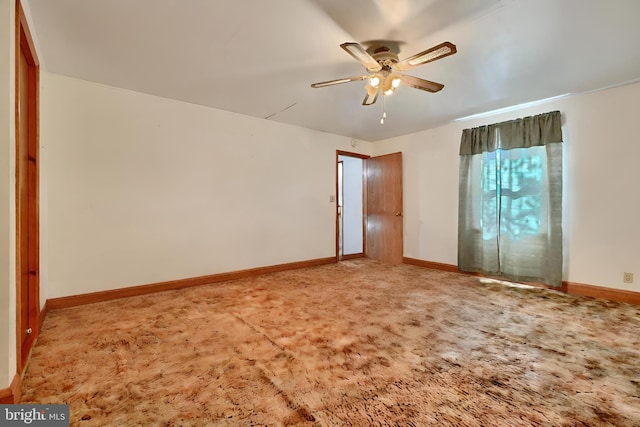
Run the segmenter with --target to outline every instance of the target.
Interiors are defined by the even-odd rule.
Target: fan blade
[[[374,104],[376,101],[378,96],[379,90],[378,88],[374,88],[367,84],[366,89],[367,92],[364,99],[362,103],[362,105],[366,105],[365,106]]]
[[[430,92],[437,92],[441,90],[445,85],[438,83],[419,78],[413,76],[405,75],[400,75],[401,83],[407,86],[418,89]]]
[[[441,44],[419,53],[403,60],[394,65],[394,70],[405,71],[418,66],[455,54],[457,50],[455,45],[449,42],[445,42]]]
[[[328,81],[311,84],[311,87],[315,88],[319,88],[329,86],[356,81],[361,81],[366,79],[370,77],[366,75],[365,76],[361,76],[345,78]]]
[[[355,59],[361,63],[366,67],[368,71],[375,72],[380,71],[382,67],[360,44],[352,42],[347,42],[340,45],[340,46]]]

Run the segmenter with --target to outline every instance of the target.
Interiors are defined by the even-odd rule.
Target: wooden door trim
[[[344,162],[338,158],[337,165],[337,184],[336,203],[337,233],[336,238],[337,240],[337,260],[342,260],[344,256]],[[340,180],[340,169],[342,169],[342,180]],[[341,209],[340,201],[342,195],[342,207]]]
[[[366,192],[367,194],[366,169],[366,164],[364,164],[371,156],[363,154],[350,152],[341,150],[336,150],[335,165],[335,187],[336,201],[335,218],[336,225],[335,236],[335,256],[336,262],[340,262],[339,237],[340,239],[339,230],[339,219],[337,206],[339,189],[338,184],[338,168],[339,156],[344,156],[358,158],[363,160],[363,189],[362,193],[363,201],[363,254],[357,254],[357,257],[366,257],[366,229],[367,207]]]
[[[359,158],[365,160],[370,158],[372,156],[358,153],[354,153],[340,150],[337,150],[337,153],[336,158],[341,155],[350,157]]]
[[[15,73],[15,106],[16,146],[16,271],[16,331],[17,373],[21,374],[25,366],[29,352],[38,335],[40,322],[39,289],[39,175],[39,62],[31,33],[20,0],[16,0]],[[34,250],[29,253],[26,262],[33,267],[30,271],[34,271],[34,276],[33,284],[29,290],[33,298],[29,298],[28,316],[33,332],[29,337],[24,348],[21,337],[23,329],[28,326],[22,324],[21,311],[21,266],[24,261],[21,256],[21,238],[23,230],[17,225],[20,217],[20,212],[23,208],[28,210],[27,226],[29,230],[29,236],[34,246]],[[28,92],[27,107],[28,136],[27,141],[23,141],[20,136],[20,130],[21,122],[19,104],[20,96],[20,52],[24,52],[28,64],[27,81]],[[35,175],[27,175],[27,184],[33,191],[30,195],[34,208],[31,210],[21,205],[19,192],[22,169],[27,165],[19,158],[20,150],[20,144],[26,144],[27,154],[27,162],[33,162],[35,169]]]

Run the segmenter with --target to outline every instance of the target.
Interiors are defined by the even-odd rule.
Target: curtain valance
[[[460,155],[473,155],[503,149],[525,148],[537,146],[543,146],[550,143],[562,143],[561,116],[559,111],[551,112],[490,125],[463,130],[460,149]]]

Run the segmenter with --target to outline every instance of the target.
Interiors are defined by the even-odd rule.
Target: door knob
[[[395,216],[401,216],[402,215],[401,211],[397,211],[396,213],[395,211]]]

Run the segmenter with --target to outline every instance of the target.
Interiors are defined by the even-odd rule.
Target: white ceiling
[[[43,62],[47,71],[82,79],[364,140],[374,141],[431,128],[464,116],[570,93],[579,93],[640,80],[640,0],[28,0]],[[406,72],[412,75],[445,84],[443,91],[433,94],[403,86],[386,100],[387,121],[380,126],[381,100],[372,106],[362,106],[365,81],[315,89],[310,87],[311,83],[365,74],[363,66],[338,47],[345,41],[363,42],[380,39],[400,41],[400,60],[447,40],[457,45],[458,53]]]

